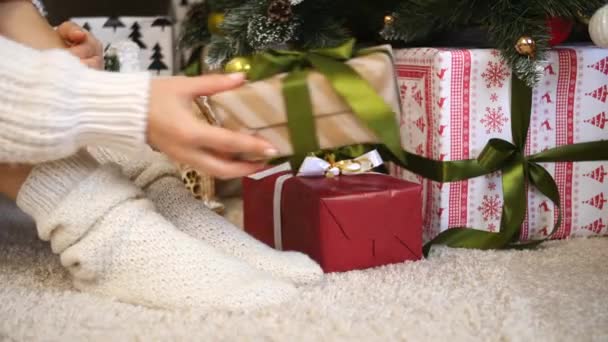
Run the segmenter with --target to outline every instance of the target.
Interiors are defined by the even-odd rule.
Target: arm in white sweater
[[[87,68],[67,52],[58,50],[40,51],[28,48],[0,36],[0,162],[37,163],[64,158],[87,146],[101,146],[129,150],[145,143],[150,76],[146,73],[119,74],[96,71]]]

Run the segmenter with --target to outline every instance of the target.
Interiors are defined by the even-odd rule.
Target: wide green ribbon
[[[514,76],[512,83],[511,114],[512,142],[501,139],[491,139],[477,159],[457,161],[436,161],[405,152],[406,162],[394,157],[389,151],[385,151],[385,157],[405,168],[426,178],[439,182],[452,182],[465,180],[498,171],[502,171],[502,183],[504,199],[500,229],[497,233],[478,230],[467,227],[457,227],[446,230],[424,246],[424,254],[427,255],[432,245],[441,244],[453,247],[483,249],[524,248],[538,245],[542,240],[518,243],[519,233],[524,220],[527,207],[526,184],[531,185],[535,187],[555,204],[558,216],[552,231],[547,238],[553,234],[561,224],[562,213],[559,193],[557,185],[548,171],[538,163],[545,162],[563,162],[608,160],[608,141],[599,141],[561,146],[528,156],[524,154],[530,119],[532,103],[532,89]]]
[[[333,88],[345,101],[360,120],[367,125],[398,160],[405,163],[404,154],[400,145],[400,134],[396,122],[396,116],[392,109],[370,84],[355,71],[352,67],[344,62],[351,58],[370,51],[361,51],[355,52],[355,40],[351,39],[345,43],[336,47],[306,51],[288,51],[274,50],[254,55],[248,77],[252,81],[264,79],[280,73],[288,72],[283,82],[282,90],[285,102],[288,121],[287,125],[294,152],[292,162],[299,164],[308,153],[318,151],[319,147],[315,128],[314,115],[307,82],[308,73],[312,70],[318,71],[328,79]]]
[[[432,245],[443,244],[452,247],[484,249],[523,248],[535,246],[545,240],[517,243],[527,208],[526,185],[535,187],[555,204],[559,216],[548,239],[561,224],[562,211],[557,184],[547,170],[538,164],[545,162],[563,162],[608,160],[608,141],[600,141],[561,146],[528,156],[524,153],[529,127],[532,103],[532,89],[514,76],[512,83],[511,114],[512,142],[501,139],[491,139],[477,159],[443,162],[426,158],[401,150],[399,133],[392,110],[367,82],[344,62],[357,54],[370,53],[370,51],[354,53],[354,39],[334,48],[305,51],[271,51],[255,55],[248,75],[250,80],[259,80],[288,71],[287,77],[282,81],[288,119],[288,127],[294,151],[295,162],[299,163],[309,153],[319,150],[314,123],[313,110],[308,89],[307,74],[312,69],[322,73],[330,82],[335,91],[350,105],[353,111],[377,136],[383,145],[365,146],[382,151],[386,161],[390,160],[410,171],[437,182],[455,182],[473,178],[498,171],[502,171],[503,205],[500,231],[495,233],[464,227],[451,228],[443,232],[423,247],[426,256]]]

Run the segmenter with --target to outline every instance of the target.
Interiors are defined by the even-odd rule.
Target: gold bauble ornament
[[[247,73],[251,68],[251,59],[248,57],[236,57],[232,59],[225,65],[224,70],[225,72],[230,73],[243,72]]]
[[[535,57],[537,49],[535,40],[532,37],[528,36],[523,36],[518,39],[516,44],[515,47],[516,51],[521,55],[527,56],[533,58]]]
[[[385,15],[384,18],[384,23],[385,25],[389,25],[393,24],[395,20],[394,16],[390,15]]]
[[[220,26],[224,21],[225,17],[225,14],[220,12],[212,12],[208,17],[208,29],[211,34],[217,35],[221,35],[222,33]]]

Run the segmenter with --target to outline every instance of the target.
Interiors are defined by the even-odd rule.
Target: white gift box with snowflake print
[[[396,67],[402,99],[403,115],[400,122],[402,144],[406,150],[436,160],[459,160],[476,158],[491,138],[499,138],[511,141],[510,97],[511,71],[497,50],[479,49],[465,50],[417,48],[395,50]],[[543,67],[543,77],[533,92],[533,105],[526,153],[531,154],[553,147],[568,144],[608,139],[608,50],[592,47],[554,49],[549,53]],[[426,242],[447,228],[464,226],[493,231],[499,230],[503,199],[500,172],[466,181],[441,184],[424,179],[392,166],[392,174],[420,182],[424,185],[424,237]],[[585,162],[581,163],[548,163],[543,165],[554,177],[559,187],[564,217],[557,238],[608,234],[608,162]],[[544,237],[552,228],[557,215],[553,204],[535,189],[528,189],[528,209],[521,235],[522,240]]]

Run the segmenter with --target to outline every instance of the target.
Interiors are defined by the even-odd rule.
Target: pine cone
[[[267,15],[269,19],[276,22],[285,23],[291,20],[293,13],[290,1],[288,0],[272,0],[269,4],[267,11]]]
[[[298,26],[295,21],[281,22],[277,22],[266,16],[260,15],[254,15],[248,24],[247,31],[247,38],[250,46],[259,52],[270,48],[282,48],[282,45],[295,39]]]

